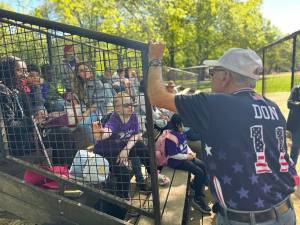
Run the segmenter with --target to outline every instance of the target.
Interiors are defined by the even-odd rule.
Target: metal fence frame
[[[266,52],[270,49],[284,42],[288,41],[292,39],[292,46],[291,65],[291,80],[290,89],[292,89],[294,85],[295,79],[295,68],[296,58],[297,40],[297,36],[300,35],[300,30],[299,30],[272,43],[262,47],[256,51],[260,53],[261,53],[263,64],[264,68],[265,67],[266,59]],[[262,95],[265,95],[266,84],[265,83],[266,81],[265,70],[263,70],[262,79]]]
[[[116,197],[111,196],[100,190],[96,192],[90,187],[78,184],[69,180],[56,176],[51,173],[16,158],[8,155],[4,155],[5,160],[10,160],[25,168],[33,171],[50,178],[62,184],[69,184],[77,187],[87,192],[98,196],[103,199],[127,209],[131,209],[141,214],[154,218],[155,222],[157,225],[161,224],[160,204],[157,177],[154,146],[153,121],[152,118],[152,108],[146,93],[146,115],[148,138],[148,142],[151,164],[151,170],[152,174],[151,176],[152,190],[153,206],[154,212],[148,212],[144,210],[127,204],[121,201]],[[59,31],[68,33],[75,35],[113,44],[124,47],[133,49],[141,52],[142,58],[142,69],[143,77],[146,78],[148,69],[148,45],[144,43],[110,35],[81,28],[56,22],[46,20],[30,16],[12,12],[0,9],[0,22],[14,24],[14,21],[21,22],[14,25],[19,26],[23,26],[27,29],[26,24],[33,25],[51,30]],[[56,34],[49,33],[45,31],[47,38],[47,45],[49,58],[51,63],[51,36]],[[3,154],[3,144],[0,149]],[[38,32],[42,32],[39,29]],[[1,134],[1,139],[3,138]]]

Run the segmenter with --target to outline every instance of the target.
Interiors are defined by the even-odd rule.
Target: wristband
[[[154,66],[155,67],[162,66],[162,60],[160,59],[153,59],[149,61],[149,67]]]

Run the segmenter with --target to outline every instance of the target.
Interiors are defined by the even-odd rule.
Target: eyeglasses
[[[214,69],[209,69],[209,74],[210,76],[214,76],[215,73],[218,72],[224,71],[225,73],[226,70],[219,68],[212,68]]]

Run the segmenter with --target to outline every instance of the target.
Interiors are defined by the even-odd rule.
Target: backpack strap
[[[177,137],[170,132],[170,130],[164,130],[163,134],[164,134],[166,139],[168,139],[172,141],[176,144],[177,147],[179,143],[179,142]]]

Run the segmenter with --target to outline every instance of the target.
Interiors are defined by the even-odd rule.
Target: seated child
[[[169,123],[170,132],[177,137],[178,141],[178,145],[170,139],[165,139],[165,149],[167,154],[169,158],[167,163],[169,167],[190,172],[195,176],[194,181],[194,186],[195,192],[194,203],[195,207],[199,209],[202,213],[208,213],[211,211],[209,207],[205,202],[203,198],[204,198],[203,189],[205,184],[206,178],[206,172],[204,163],[200,160],[196,158],[196,154],[188,147],[187,142],[186,136],[183,132],[184,127],[181,119],[179,115],[174,114],[171,119]]]
[[[104,127],[98,122],[93,122],[93,132],[96,143],[94,150],[94,153],[104,156],[109,161],[111,173],[114,174],[117,180],[117,195],[122,198],[129,199],[129,188],[131,175],[128,166],[128,160],[136,157],[140,158],[142,164],[144,164],[148,173],[150,174],[150,160],[148,150],[144,143],[142,142],[142,138],[137,116],[133,111],[133,104],[129,95],[124,92],[120,92],[113,98],[114,111],[107,122],[106,122]],[[134,163],[135,159],[131,162]]]

